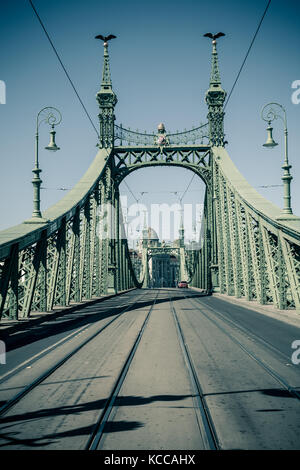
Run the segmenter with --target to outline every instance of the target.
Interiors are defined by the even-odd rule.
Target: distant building
[[[148,279],[147,283],[149,287],[155,288],[160,287],[176,287],[179,280],[180,265],[178,248],[180,244],[178,239],[169,245],[164,241],[160,242],[157,233],[150,227],[143,230],[143,234],[139,242],[137,250],[130,250],[131,259],[138,279],[141,277],[143,268],[142,263],[143,258],[142,255],[143,250],[147,251],[148,273]]]

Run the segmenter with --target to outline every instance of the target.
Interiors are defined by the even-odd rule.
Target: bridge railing
[[[104,200],[107,167],[109,159],[109,151],[100,149],[90,167],[78,183],[56,204],[44,212],[43,216],[49,222],[41,224],[24,223],[0,232],[0,318],[20,319],[28,317],[32,311],[50,311],[55,306],[66,306],[71,303],[93,298],[107,293],[107,279],[109,275],[108,256],[109,242],[100,238],[98,228],[100,207]],[[114,247],[115,290],[120,291],[138,285],[131,265],[126,238],[122,236]]]
[[[244,297],[248,300],[256,300],[262,304],[270,303],[281,309],[296,309],[300,311],[300,218],[292,215],[284,215],[281,210],[263,197],[247,182],[237,169],[229,157],[225,149],[221,147],[213,147],[213,177],[214,183],[218,262],[220,292],[239,297]]]
[[[201,227],[198,240],[189,250],[185,250],[185,254],[186,270],[189,276],[189,282],[191,286],[200,288],[207,292],[211,290],[211,278],[210,273],[212,265],[211,260],[211,255],[209,247],[212,242],[208,239],[208,235],[210,232],[210,223],[208,215],[209,210],[208,205],[208,190],[207,187],[205,191],[203,212],[201,220]]]
[[[115,143],[121,146],[125,145],[149,146],[158,145],[157,139],[158,135],[154,133],[140,132],[138,130],[134,131],[130,129],[126,129],[121,125],[114,124],[114,135]],[[209,139],[209,128],[208,123],[201,123],[200,126],[180,132],[172,133],[170,131],[166,131],[166,137],[168,144],[172,145],[203,144],[203,141],[207,142]]]

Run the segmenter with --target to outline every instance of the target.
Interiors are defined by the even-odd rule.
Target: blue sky
[[[262,0],[254,1],[217,0],[210,2],[199,0],[132,1],[72,0],[33,0],[35,5],[76,87],[96,126],[98,110],[95,96],[100,86],[103,48],[102,43],[94,39],[94,35],[114,33],[117,37],[110,43],[110,56],[113,87],[117,95],[116,122],[132,129],[153,132],[161,121],[172,131],[187,129],[206,121],[207,109],[204,98],[209,83],[211,42],[202,35],[207,32],[225,31],[226,37],[219,40],[218,49],[222,83],[224,90],[230,91],[267,2]],[[0,199],[0,230],[15,225],[30,217],[32,210],[32,172],[34,157],[35,118],[38,112],[45,106],[56,106],[61,112],[64,120],[57,128],[57,142],[61,150],[53,154],[42,149],[49,143],[48,127],[42,126],[40,130],[40,164],[44,190],[42,190],[42,210],[58,201],[66,193],[58,188],[71,188],[81,177],[92,161],[96,153],[97,137],[62,70],[30,5],[27,0],[2,0],[0,8],[0,79],[6,82],[6,104],[0,104],[0,146],[1,176]],[[292,82],[300,80],[299,29],[300,2],[293,0],[272,0],[271,4],[236,87],[226,109],[225,126],[228,153],[239,170],[260,193],[278,206],[282,207],[283,191],[281,184],[283,157],[283,128],[279,119],[274,125],[274,137],[279,144],[273,151],[262,148],[266,138],[266,126],[260,116],[261,107],[272,100],[284,105],[287,112],[289,136],[289,156],[292,167],[292,205],[295,214],[300,215],[300,134],[299,130],[300,104],[292,104]],[[140,170],[132,174],[125,180],[142,203],[174,203],[178,201],[173,192],[185,190],[192,176],[191,172],[170,168]],[[191,203],[202,202],[204,190],[202,182],[195,177],[182,202]],[[121,191],[128,196],[129,203],[135,202],[124,183]]]

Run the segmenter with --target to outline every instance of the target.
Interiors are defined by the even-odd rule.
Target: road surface
[[[300,327],[271,317],[241,305],[230,303],[220,297],[208,296],[191,289],[138,289],[55,317],[48,316],[42,323],[27,324],[4,338],[7,344],[7,364],[0,366],[0,449],[39,449],[167,450],[300,449],[300,365],[291,363],[292,341],[300,339]]]

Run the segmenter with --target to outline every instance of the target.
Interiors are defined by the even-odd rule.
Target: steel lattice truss
[[[38,229],[25,224],[15,227],[20,234],[26,229],[27,234],[0,244],[1,260],[1,284],[0,297],[1,317],[15,319],[28,317],[32,311],[50,311],[57,306],[65,306],[103,295],[128,289],[138,285],[131,263],[121,213],[118,209],[119,205],[119,197],[117,188],[109,177],[110,165],[106,164],[97,180],[84,196],[71,210]],[[113,237],[101,237],[101,223],[104,219],[105,224],[111,224],[114,231]],[[108,200],[113,209],[102,221],[102,208],[106,206]],[[104,161],[104,155],[99,155],[98,160]],[[2,231],[2,239],[7,235],[7,231]],[[116,218],[112,224],[111,216]],[[52,212],[58,209],[55,205]],[[78,183],[79,188],[84,183]]]
[[[267,205],[261,205],[262,196],[255,195],[262,209],[255,208],[251,200],[244,197],[239,187],[245,188],[245,181],[235,168],[224,148],[216,147],[209,152],[204,148],[133,149],[118,147],[111,152],[112,158],[107,158],[107,151],[101,150],[90,170],[90,175],[94,175],[94,180],[83,196],[67,211],[62,210],[56,217],[57,207],[49,209],[49,215],[54,214],[54,219],[38,228],[23,224],[17,227],[18,236],[11,237],[5,231],[1,232],[3,241],[4,235],[9,239],[0,245],[1,263],[1,316],[15,319],[28,317],[32,311],[49,311],[58,306],[64,306],[139,285],[132,266],[119,207],[118,184],[129,172],[151,165],[177,165],[195,171],[207,185],[200,245],[200,251],[183,250],[179,257],[184,257],[184,270],[192,284],[208,291],[215,290],[249,300],[256,300],[263,304],[270,303],[281,309],[300,309],[300,234],[297,228],[297,218],[285,221],[268,215]],[[113,226],[114,237],[100,237],[102,224]],[[108,203],[115,209],[106,219],[100,209]],[[238,176],[232,181],[228,175],[232,175],[234,170]],[[95,169],[100,170],[100,176],[95,178]],[[86,185],[91,184],[88,178],[84,177]],[[144,268],[143,277],[148,277]],[[83,183],[79,182],[78,187],[82,188]],[[79,193],[74,187],[74,195]],[[277,208],[277,215],[282,214]]]
[[[173,134],[166,132],[162,123],[158,127],[157,134],[141,134],[114,124],[117,98],[112,88],[109,65],[108,46],[104,42],[104,56],[101,88],[96,96],[99,106],[99,152],[83,177],[62,200],[45,212],[43,220],[30,220],[0,233],[0,318],[16,319],[29,317],[31,312],[43,312],[135,287],[148,286],[148,249],[142,249],[142,279],[137,280],[130,257],[120,206],[119,185],[124,178],[133,171],[151,166],[175,166],[191,170],[199,176],[206,186],[201,234],[197,250],[186,250],[182,238],[179,250],[181,278],[208,292],[219,292],[249,300],[255,300],[262,304],[270,303],[281,309],[300,309],[300,219],[292,215],[284,217],[280,209],[268,202],[251,187],[237,170],[224,147],[224,103],[226,94],[221,85],[216,44],[213,40],[212,63],[210,84],[205,96],[208,109],[208,123],[191,130]]]
[[[114,135],[115,145],[122,146],[126,143],[126,145],[131,146],[135,145],[138,146],[152,146],[156,144],[157,134],[153,133],[143,133],[124,128],[115,124],[114,127]],[[204,140],[207,144],[209,141],[209,134],[208,123],[204,124],[200,124],[198,128],[193,128],[187,131],[173,133],[167,132],[166,136],[170,145],[203,145]]]
[[[194,284],[205,289],[209,287],[207,283],[208,276],[202,271],[209,260],[212,273],[217,266],[218,276],[218,290],[223,293],[248,300],[256,300],[262,304],[272,304],[280,309],[300,309],[300,241],[299,218],[291,216],[285,219],[280,210],[266,201],[248,185],[236,169],[224,149],[219,148],[214,152],[213,169],[213,196],[210,201],[208,190],[205,205],[205,213],[203,225],[204,231],[204,238],[202,248],[197,255],[202,272],[197,268],[193,280]],[[246,198],[242,193],[250,195],[252,191],[253,196]],[[259,209],[253,206],[255,201]]]
[[[210,148],[209,146],[198,146],[183,146],[179,147],[175,146],[161,147],[154,146],[150,147],[116,147],[114,150],[115,160],[114,177],[119,184],[128,174],[135,170],[151,166],[177,166],[192,170],[201,177],[205,184],[210,185],[211,171],[208,161]]]

